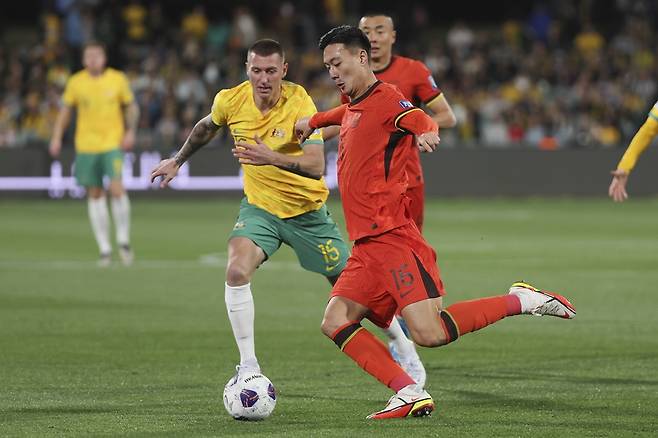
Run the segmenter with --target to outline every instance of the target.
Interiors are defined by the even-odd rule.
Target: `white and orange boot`
[[[433,400],[430,394],[417,384],[412,384],[403,388],[390,398],[385,408],[366,417],[368,419],[384,419],[429,416],[435,408]]]
[[[541,290],[523,281],[519,281],[512,284],[509,290],[509,294],[517,295],[521,303],[521,312],[525,314],[531,314],[537,316],[549,315],[565,319],[572,319],[576,316],[576,312],[575,308],[568,299],[561,295]]]

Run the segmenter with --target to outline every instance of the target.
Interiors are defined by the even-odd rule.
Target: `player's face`
[[[351,49],[340,42],[340,44],[331,44],[326,47],[323,52],[323,60],[331,78],[343,94],[352,97],[361,90],[361,85],[360,81],[364,78],[363,72],[368,66],[368,59],[367,52],[362,49]]]
[[[282,81],[287,72],[287,64],[280,55],[276,53],[266,56],[261,56],[249,51],[246,65],[247,67],[247,75],[252,86],[256,96],[265,99],[269,99],[280,90]]]
[[[90,46],[85,49],[83,55],[83,64],[86,69],[92,74],[100,74],[104,70],[106,62],[106,57],[104,49],[100,47],[94,46]]]
[[[392,18],[385,16],[374,16],[370,17],[363,17],[359,23],[359,27],[367,36],[371,44],[371,55],[373,59],[385,58],[391,55],[393,43],[395,43],[396,35],[394,28]]]

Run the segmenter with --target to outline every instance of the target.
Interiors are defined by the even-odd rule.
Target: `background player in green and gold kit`
[[[640,156],[658,134],[658,102],[656,102],[650,111],[644,124],[639,128],[621,159],[616,169],[612,172],[613,178],[609,187],[609,195],[616,202],[624,202],[628,197],[626,186],[629,175],[635,166]]]
[[[318,110],[303,87],[283,80],[287,71],[283,49],[278,42],[271,40],[259,40],[249,49],[246,64],[248,80],[233,88],[221,90],[215,97],[210,114],[197,123],[183,146],[173,159],[164,160],[152,172],[152,179],[163,175],[163,187],[175,177],[180,166],[197,150],[210,141],[221,126],[227,126],[235,141],[234,155],[241,162],[244,173],[244,198],[241,203],[238,218],[228,241],[228,262],[226,270],[225,299],[229,317],[240,354],[239,373],[261,371],[255,354],[254,335],[254,305],[250,284],[251,278],[258,266],[274,254],[283,242],[291,246],[305,269],[322,274],[333,284],[345,266],[349,251],[325,205],[329,193],[324,180],[324,146],[321,133],[317,131],[301,144],[295,135],[294,126],[296,120],[310,116]]]
[[[109,214],[103,184],[103,177],[110,178],[109,191],[111,196],[112,212],[116,229],[116,239],[119,246],[119,254],[124,264],[131,264],[133,257],[130,242],[130,203],[121,180],[123,160],[120,148],[129,149],[133,147],[139,115],[139,110],[129,86],[126,76],[120,71],[106,67],[106,49],[99,43],[88,43],[83,50],[83,70],[73,75],[68,81],[62,98],[63,104],[56,120],[50,145],[50,154],[56,158],[61,150],[63,134],[71,119],[73,109],[77,110],[75,137],[75,175],[77,182],[87,190],[89,216],[100,253],[99,265],[108,266],[111,261]]]

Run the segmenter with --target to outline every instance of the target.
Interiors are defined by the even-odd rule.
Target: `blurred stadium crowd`
[[[107,45],[110,65],[126,71],[142,111],[137,147],[164,151],[180,146],[197,119],[208,113],[214,94],[223,87],[230,87],[244,80],[245,50],[258,38],[271,37],[283,42],[290,65],[288,78],[306,86],[320,110],[338,104],[338,93],[325,72],[316,44],[318,37],[334,24],[357,23],[362,11],[342,0],[264,2],[218,3],[75,0],[53,0],[43,3],[38,26],[4,32],[0,53],[0,148],[47,144],[63,87],[70,74],[80,68],[80,50],[85,41],[96,38]],[[653,103],[657,93],[658,63],[655,54],[657,3],[649,0],[612,0],[603,23],[593,11],[600,2],[557,0],[534,3],[525,17],[485,23],[456,20],[437,26],[431,11],[422,2],[409,7],[403,18],[395,16],[398,29],[397,53],[422,60],[429,66],[457,116],[458,127],[441,133],[445,146],[506,147],[513,145],[543,149],[623,146],[631,138]]]

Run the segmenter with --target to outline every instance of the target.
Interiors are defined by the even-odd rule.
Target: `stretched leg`
[[[122,183],[121,179],[116,178],[111,180],[109,189],[111,197],[112,216],[113,216],[116,232],[116,238],[119,249],[120,258],[124,265],[130,265],[133,261],[134,257],[130,243],[130,202]]]
[[[100,255],[99,266],[109,266],[111,259],[111,250],[109,224],[109,214],[103,189],[100,187],[87,187],[88,207],[88,213],[93,232],[99,249]]]
[[[548,315],[566,319],[574,319],[576,312],[572,304],[563,296],[538,289],[524,282],[515,282],[507,295],[489,297],[456,303],[444,309],[440,297],[421,301],[408,305],[402,310],[402,314],[407,322],[413,339],[420,345],[431,347],[441,346],[454,341],[461,335],[479,330],[508,316],[523,314]]]
[[[363,369],[385,385],[397,392],[404,387],[415,383],[411,377],[396,363],[390,355],[385,345],[368,331],[361,326],[360,322],[368,312],[368,308],[347,298],[334,296],[327,305],[321,327],[323,333],[335,342],[337,346]]]
[[[234,237],[229,240],[228,251],[228,262],[226,270],[225,299],[229,318],[240,355],[240,370],[250,370],[259,372],[260,368],[255,353],[254,330],[254,304],[250,284],[251,277],[256,269],[265,259],[265,252],[251,240],[245,237]]]

